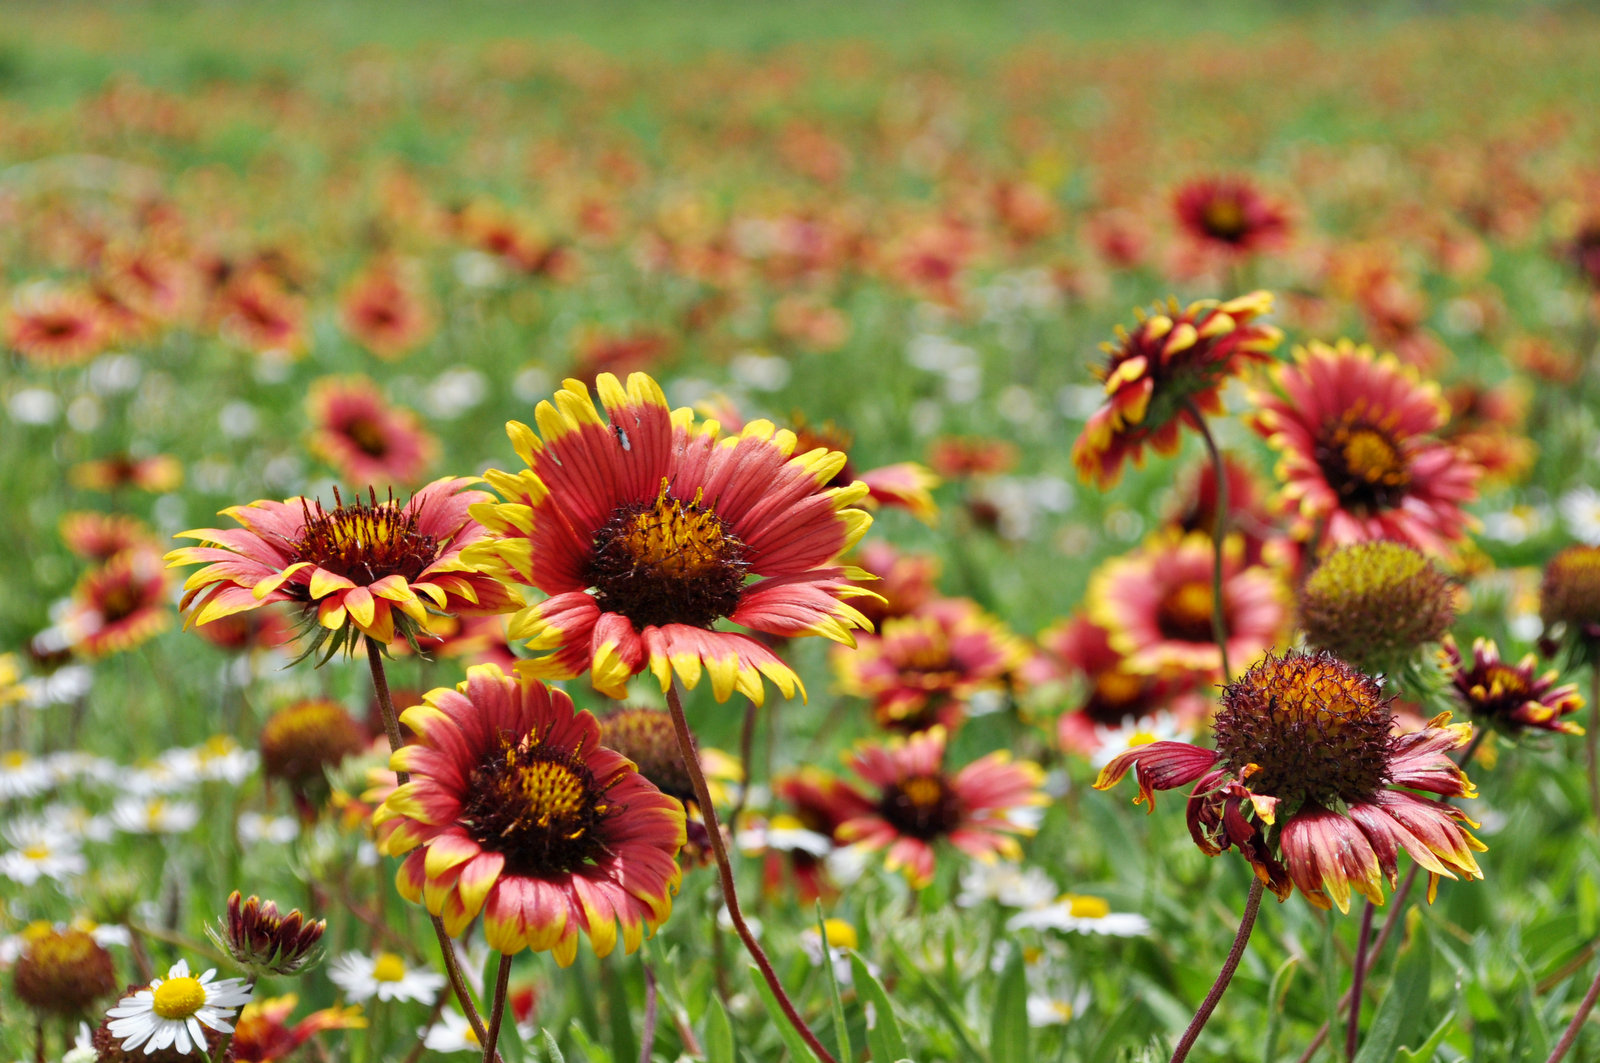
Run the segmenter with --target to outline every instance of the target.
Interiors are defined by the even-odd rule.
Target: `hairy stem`
[[[809,1028],[782,987],[770,962],[744,919],[737,896],[733,873],[709,791],[674,679],[667,689],[666,694],[682,758],[690,776],[719,871],[724,900],[731,920],[740,938],[791,1025],[822,1063],[838,1063]]]
[[[1259,877],[1253,876],[1245,909],[1232,946],[1213,985],[1180,1040],[1169,1063],[1183,1063],[1228,986],[1240,962],[1252,931],[1264,892],[1264,884]]]
[[[1350,1000],[1345,1049],[1347,1059],[1353,1061],[1358,1047],[1359,1037],[1359,1023],[1363,1000],[1362,992],[1366,969],[1366,957],[1371,936],[1375,906],[1369,899],[1365,905],[1360,926],[1353,970],[1352,983],[1349,993]]]
[[[448,934],[440,917],[433,914],[430,918],[439,945],[448,980],[468,1022],[480,1043],[487,1043],[488,1033],[463,976],[453,942]],[[369,637],[365,639],[370,673],[385,729],[392,752],[399,750],[403,744],[396,713],[386,676],[381,644]],[[402,785],[409,781],[409,773],[396,771],[397,782]]]
[[[487,1039],[483,1041],[483,1063],[492,1063],[496,1058],[496,1049],[505,1009],[512,959],[510,954],[502,953],[499,959]]]
[[[651,1063],[658,1018],[658,996],[656,980],[651,963],[645,962],[643,966],[646,993],[639,1061],[643,1063]]]
[[[1582,1028],[1600,996],[1600,970],[1596,976],[1578,1007],[1577,1011],[1545,1063],[1560,1063],[1575,1042]]]

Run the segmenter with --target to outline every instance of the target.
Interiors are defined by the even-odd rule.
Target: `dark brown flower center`
[[[1400,444],[1388,429],[1348,417],[1318,439],[1314,455],[1329,485],[1339,496],[1343,507],[1359,513],[1381,512],[1397,507],[1405,497],[1411,481],[1408,459]]]
[[[469,777],[461,812],[461,822],[480,845],[505,857],[505,872],[516,876],[551,877],[571,874],[595,863],[609,852],[601,829],[612,808],[590,770],[571,753],[546,747],[532,734],[513,746],[509,741],[485,757]]]
[[[1248,230],[1249,224],[1243,205],[1236,199],[1228,196],[1219,196],[1208,200],[1201,212],[1201,223],[1208,235],[1221,240],[1236,242],[1242,238]]]
[[[414,505],[401,507],[392,499],[378,504],[374,490],[369,488],[369,499],[345,504],[335,488],[336,509],[325,511],[319,502],[302,502],[305,523],[300,537],[288,543],[292,562],[307,562],[363,585],[398,573],[410,584],[439,557],[439,542],[418,529],[418,511]],[[292,592],[303,584],[285,586]]]
[[[1575,629],[1578,637],[1588,642],[1600,642],[1600,547],[1579,544],[1562,549],[1547,565],[1541,588],[1541,615],[1547,624],[1564,623]]]
[[[601,610],[622,613],[639,629],[676,622],[708,629],[717,619],[731,615],[739,604],[748,564],[745,560],[746,546],[714,511],[702,505],[699,492],[689,503],[674,497],[665,478],[653,502],[621,505],[595,534],[588,578]]]
[[[664,793],[674,797],[686,805],[693,799],[693,784],[678,747],[670,715],[662,710],[624,708],[600,719],[601,744],[624,755],[635,763],[640,773]]]
[[[1210,642],[1213,638],[1212,618],[1213,604],[1212,586],[1207,582],[1189,581],[1178,585],[1169,590],[1158,603],[1156,617],[1157,628],[1164,638],[1175,641],[1190,642]]]
[[[343,433],[364,453],[375,458],[384,456],[390,450],[388,438],[378,423],[371,419],[363,417],[354,418],[344,426]]]
[[[880,813],[900,834],[924,840],[930,840],[949,833],[960,823],[961,801],[941,774],[911,776],[892,785],[885,792],[879,806]]]
[[[124,583],[107,589],[100,597],[98,603],[98,610],[104,623],[109,625],[130,617],[145,605],[145,596],[138,586]]]
[[[1153,685],[1149,678],[1112,668],[1096,676],[1088,699],[1080,710],[1095,722],[1111,726],[1117,726],[1128,720],[1149,714],[1154,707],[1147,702]]]
[[[1227,770],[1241,777],[1252,791],[1280,798],[1291,810],[1310,800],[1324,805],[1336,799],[1351,804],[1370,800],[1389,777],[1391,712],[1377,682],[1327,653],[1309,654],[1291,652],[1280,659],[1270,655],[1225,689],[1214,725],[1217,747]]]

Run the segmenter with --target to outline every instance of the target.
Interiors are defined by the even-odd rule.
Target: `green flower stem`
[[[1244,912],[1232,946],[1212,987],[1181,1038],[1169,1063],[1183,1063],[1196,1040],[1212,1014],[1229,984],[1240,962],[1254,925],[1264,892],[1264,885],[1260,877],[1253,875],[1250,890]]]
[[[439,916],[431,914],[430,918],[441,952],[441,956],[450,985],[473,1031],[480,1043],[488,1043],[488,1033],[475,1005],[462,973],[454,945]],[[365,640],[368,653],[369,670],[392,752],[399,750],[403,744],[383,662],[383,652],[380,644],[368,636]],[[397,782],[403,785],[409,781],[408,772],[396,771]],[[491,1059],[499,1060],[496,1053]]]
[[[1226,470],[1223,460],[1201,412],[1192,400],[1185,400],[1184,407],[1196,425],[1212,462],[1215,478],[1215,511],[1213,532],[1212,615],[1213,636],[1218,646],[1223,683],[1232,682],[1227,646],[1228,635],[1223,595],[1224,544],[1228,518],[1228,494]]]
[[[770,962],[744,919],[737,896],[733,873],[709,791],[674,679],[667,687],[666,695],[683,761],[691,779],[720,875],[723,897],[732,923],[792,1027],[822,1063],[839,1063],[809,1028],[782,987]]]

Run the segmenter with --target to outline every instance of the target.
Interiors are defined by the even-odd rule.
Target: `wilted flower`
[[[1394,736],[1391,711],[1376,682],[1330,655],[1292,652],[1280,657],[1270,655],[1226,687],[1215,723],[1216,751],[1178,742],[1158,742],[1131,749],[1106,765],[1094,787],[1107,790],[1134,768],[1140,791],[1135,800],[1153,806],[1153,792],[1196,783],[1188,804],[1189,831],[1198,846],[1210,856],[1236,847],[1252,865],[1258,878],[1283,901],[1297,887],[1316,906],[1347,911],[1352,889],[1382,905],[1381,878],[1395,885],[1398,852],[1405,850],[1430,876],[1430,901],[1439,877],[1483,877],[1471,852],[1486,848],[1459,824],[1472,822],[1448,802],[1420,797],[1396,786],[1451,797],[1475,797],[1475,789],[1446,752],[1470,742],[1471,724],[1448,725],[1449,713],[1440,714],[1419,731]]]
[[[1392,671],[1416,657],[1423,646],[1440,641],[1455,619],[1455,595],[1451,580],[1424,556],[1405,544],[1387,541],[1346,544],[1330,552],[1306,579],[1299,592],[1298,618],[1311,648],[1326,650],[1367,673],[1377,675]]]
[[[25,928],[22,935],[25,944],[12,970],[12,988],[18,1000],[36,1011],[53,1015],[74,1016],[88,1008],[96,1001],[115,992],[117,985],[111,956],[88,931],[77,927],[56,928],[44,922]]]
[[[336,768],[346,758],[360,753],[367,745],[367,733],[341,704],[327,699],[312,699],[292,704],[274,713],[263,726],[259,739],[263,773],[266,778],[284,780],[304,813],[312,814],[328,790],[327,773]]]
[[[1578,544],[1566,548],[1556,554],[1546,566],[1540,591],[1540,613],[1549,634],[1558,627],[1588,652],[1600,650],[1600,546]]]

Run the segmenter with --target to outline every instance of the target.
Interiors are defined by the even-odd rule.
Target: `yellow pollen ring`
[[[180,977],[166,980],[154,989],[152,1007],[155,1015],[168,1020],[180,1020],[192,1017],[206,1003],[206,991],[198,980],[192,977]]]

